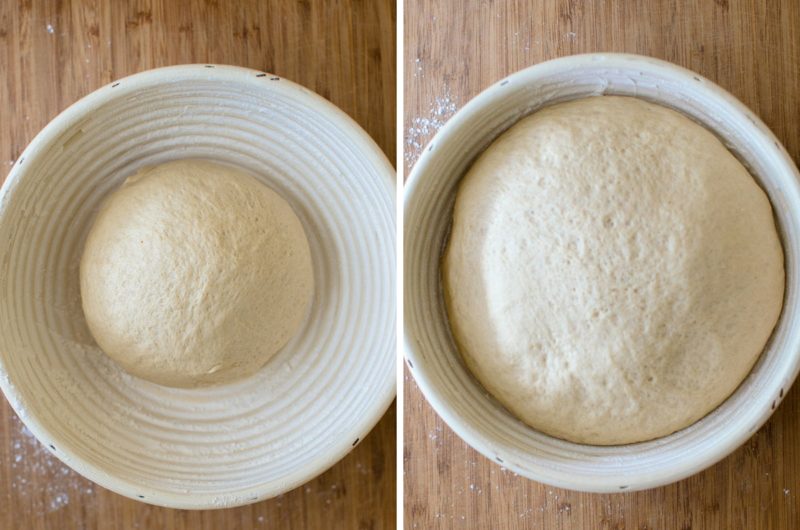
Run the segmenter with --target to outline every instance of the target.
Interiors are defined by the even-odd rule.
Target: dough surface
[[[234,168],[200,160],[180,160],[142,169],[105,201],[90,231],[80,265],[81,297],[87,324],[99,346],[131,374],[166,386],[189,387],[223,383],[255,373],[290,340],[305,320],[313,291],[313,276],[309,245],[300,221],[286,200],[250,175]]]
[[[575,442],[602,445],[634,443],[664,436],[692,424],[723,402],[745,378],[764,347],[781,313],[784,288],[783,252],[768,198],[744,167],[711,132],[673,110],[630,97],[601,96],[551,106],[521,120],[486,149],[463,178],[457,194],[452,229],[443,260],[443,289],[452,332],[466,365],[487,390],[524,422],[550,435]]]

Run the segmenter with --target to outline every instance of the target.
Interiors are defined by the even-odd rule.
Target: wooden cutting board
[[[569,54],[599,51],[640,53],[665,59],[699,72],[733,93],[762,118],[781,140],[797,163],[800,158],[800,3],[796,0],[725,0],[686,2],[663,0],[617,2],[580,0],[482,1],[405,0],[405,161],[408,169],[437,128],[480,91],[510,73],[542,61]],[[404,427],[405,526],[409,529],[469,528],[528,529],[696,529],[799,529],[800,521],[800,388],[795,384],[769,422],[736,452],[708,470],[676,484],[643,492],[605,495],[580,493],[551,487],[519,477],[473,451],[445,425],[425,401],[410,375],[406,375]]]
[[[395,156],[395,12],[392,0],[368,2],[202,1],[139,0],[127,3],[110,0],[59,2],[31,0],[0,1],[0,180],[29,141],[54,116],[76,100],[110,81],[146,69],[180,63],[216,63],[240,65],[270,72],[301,83],[332,101],[360,123],[393,161]],[[155,507],[128,499],[94,485],[61,464],[26,431],[5,400],[0,397],[0,530],[83,529],[247,530],[263,528],[374,529],[394,528],[396,510],[395,431],[394,405],[370,435],[351,454],[320,477],[280,497],[241,508],[213,511],[183,511]]]

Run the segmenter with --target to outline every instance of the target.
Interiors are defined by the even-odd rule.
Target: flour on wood
[[[457,110],[456,98],[450,94],[449,87],[445,86],[441,92],[442,96],[436,96],[431,104],[427,116],[419,116],[411,119],[411,125],[406,132],[404,157],[408,170],[412,167],[421,154],[423,149],[439,129],[454,115]]]
[[[11,420],[14,427],[11,434],[11,488],[17,498],[31,498],[35,511],[40,514],[58,511],[70,503],[70,495],[74,498],[80,496],[84,502],[88,498],[92,499],[95,492],[94,485],[73,471],[54,456],[39,442],[33,433],[14,415]]]

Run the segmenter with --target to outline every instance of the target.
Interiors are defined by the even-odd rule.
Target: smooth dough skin
[[[89,329],[100,347],[131,374],[166,386],[189,387],[223,383],[254,373],[285,345],[303,323],[312,297],[313,277],[309,245],[300,221],[284,199],[251,176],[233,168],[199,160],[182,160],[146,168],[128,179],[103,205],[88,236],[80,266],[82,304]]]
[[[661,437],[692,424],[724,401],[747,375],[768,340],[780,314],[784,289],[783,253],[768,198],[748,172],[712,133],[675,111],[634,98],[602,96],[551,106],[521,120],[491,145],[466,174],[457,193],[452,230],[443,260],[443,286],[451,329],[464,360],[479,381],[516,416],[538,430],[570,441],[599,445],[626,444]]]

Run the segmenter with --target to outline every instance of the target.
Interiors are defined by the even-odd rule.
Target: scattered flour
[[[50,500],[49,507],[49,511],[55,511],[60,509],[65,506],[69,503],[69,497],[67,493],[58,493]]]
[[[11,434],[12,440],[10,445],[11,451],[11,494],[21,499],[29,499],[33,504],[34,509],[41,513],[58,511],[69,504],[71,495],[75,497],[83,497],[82,501],[85,502],[87,497],[91,499],[95,493],[94,484],[77,474],[50,453],[35,437],[31,431],[14,415],[11,423],[16,427]]]
[[[369,468],[360,461],[356,461],[356,469],[360,475],[367,475],[369,472]]]
[[[435,97],[429,109],[428,115],[416,117],[411,120],[411,125],[406,132],[404,157],[409,170],[419,157],[424,147],[433,136],[458,109],[455,98],[451,96],[449,88],[445,86],[441,96]]]
[[[470,491],[478,495],[479,495],[483,493],[483,489],[478,485],[474,484],[470,484],[469,487]]]
[[[443,433],[443,428],[440,426],[436,426],[433,430],[428,432],[428,438],[432,443],[435,450],[439,450],[444,442]]]
[[[416,58],[415,60],[413,77],[417,78],[418,77],[424,77],[422,60],[420,58]]]

